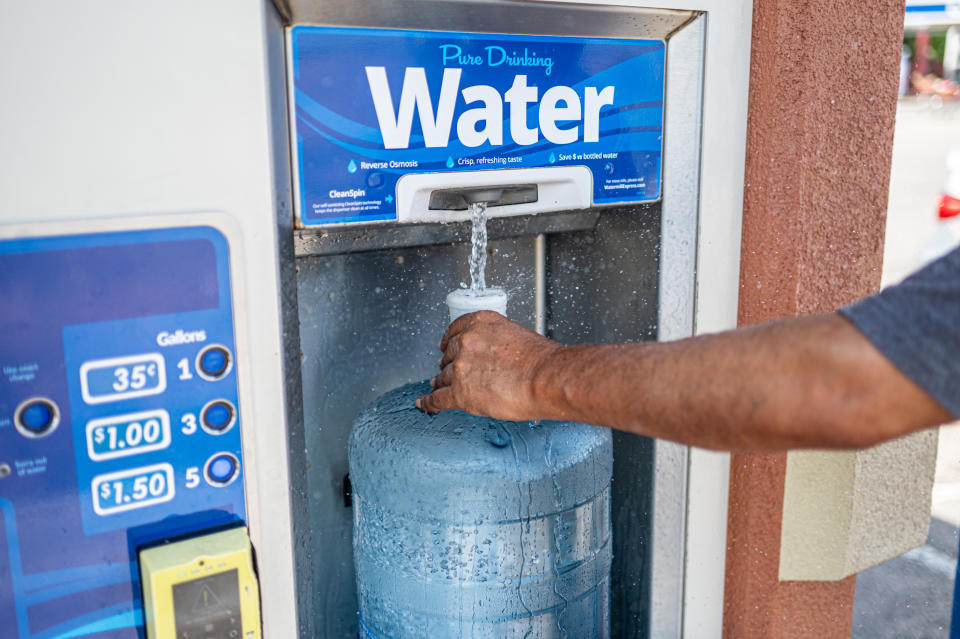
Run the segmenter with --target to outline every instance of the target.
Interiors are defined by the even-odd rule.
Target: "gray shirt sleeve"
[[[894,365],[956,418],[960,418],[960,248],[955,250],[920,270],[899,284],[840,310]]]

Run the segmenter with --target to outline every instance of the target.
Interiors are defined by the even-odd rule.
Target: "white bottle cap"
[[[506,316],[507,295],[503,288],[497,287],[490,287],[479,293],[473,292],[468,289],[458,289],[450,292],[446,298],[446,302],[449,308],[450,318],[451,323],[462,315],[482,310],[491,310]]]

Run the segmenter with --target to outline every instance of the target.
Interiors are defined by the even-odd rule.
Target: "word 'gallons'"
[[[662,41],[481,34],[300,26],[292,30],[299,218],[307,225],[396,220],[396,184],[404,174],[529,167],[584,166],[593,174],[593,203],[608,204],[656,201],[660,194],[665,46]]]

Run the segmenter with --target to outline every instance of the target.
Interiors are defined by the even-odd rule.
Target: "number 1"
[[[177,366],[181,372],[179,378],[181,380],[188,380],[194,378],[190,371],[190,367],[188,358],[182,358],[177,364]]]
[[[112,482],[115,499],[115,504],[121,504],[123,496],[123,482],[119,481]]]

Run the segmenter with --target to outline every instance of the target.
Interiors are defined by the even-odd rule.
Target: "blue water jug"
[[[607,429],[567,422],[518,423],[479,418],[454,410],[430,416],[416,409],[413,400],[430,390],[425,382],[401,387],[379,397],[357,418],[350,436],[349,459],[354,511],[354,552],[360,613],[360,636],[366,638],[595,638],[609,637],[609,579],[611,560],[610,489],[612,470],[611,434]]]

